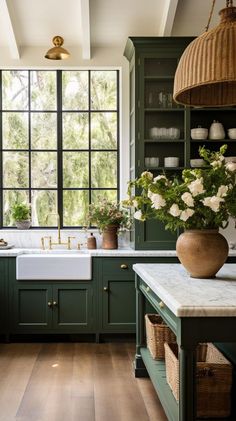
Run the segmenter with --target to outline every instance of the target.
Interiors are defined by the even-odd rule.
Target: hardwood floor
[[[16,343],[12,344],[0,344],[0,421],[139,421],[163,421],[167,420],[151,383],[149,379],[134,379],[132,364],[135,348],[133,343],[108,343],[104,344],[86,343],[28,343],[24,344]]]

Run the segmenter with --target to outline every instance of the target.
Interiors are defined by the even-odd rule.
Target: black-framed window
[[[12,206],[17,202],[31,203],[32,211],[32,227],[45,227],[56,226],[56,212],[60,215],[63,227],[80,227],[85,224],[89,203],[100,203],[102,198],[117,200],[119,191],[119,70],[1,70],[0,75],[1,92],[0,97],[1,148],[0,157],[1,183],[0,187],[1,227],[10,227],[15,225],[11,215]]]

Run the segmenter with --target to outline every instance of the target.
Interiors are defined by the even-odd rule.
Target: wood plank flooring
[[[149,379],[135,379],[132,367],[135,349],[134,343],[107,343],[103,344],[87,343],[15,343],[13,344],[0,344],[0,421],[155,421],[163,421],[167,420],[151,383]]]

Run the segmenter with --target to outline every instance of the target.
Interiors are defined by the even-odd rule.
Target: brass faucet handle
[[[47,249],[45,247],[45,240],[48,239],[49,239],[49,249],[51,249],[51,237],[49,236],[43,236],[45,237],[41,237],[41,246],[43,250]]]
[[[45,246],[44,237],[41,237],[41,246],[42,250],[45,250]]]
[[[68,236],[67,240],[68,242],[67,243],[67,247],[69,251],[71,248],[71,239],[75,239],[77,237],[73,236]]]
[[[77,247],[78,251],[79,250],[82,248],[80,247],[84,245],[85,244],[78,242]]]

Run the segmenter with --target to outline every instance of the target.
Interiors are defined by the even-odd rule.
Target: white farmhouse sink
[[[50,254],[28,254],[17,256],[16,265],[16,278],[19,280],[90,280],[92,275],[91,254],[77,252],[73,253],[65,253],[61,251],[60,253]]]

